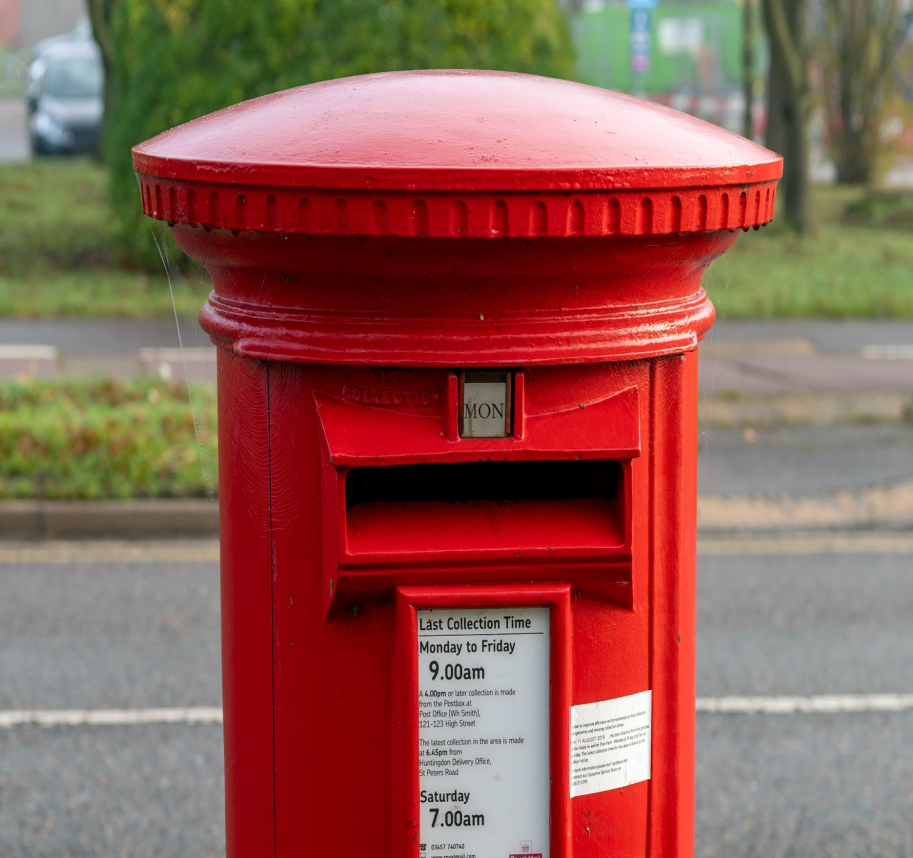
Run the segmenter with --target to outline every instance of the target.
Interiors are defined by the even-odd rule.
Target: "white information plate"
[[[624,697],[571,707],[570,779],[570,793],[572,797],[592,794],[619,788],[650,779],[651,761],[652,692],[646,691]]]
[[[455,609],[418,610],[419,780],[421,855],[427,858],[549,858],[549,801],[550,779],[549,752],[549,608]]]

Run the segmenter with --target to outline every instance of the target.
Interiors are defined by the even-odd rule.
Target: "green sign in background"
[[[639,83],[647,94],[686,92],[720,94],[741,88],[742,82],[743,5],[735,2],[665,2],[661,1],[652,14],[652,53],[650,70]],[[577,64],[578,80],[619,91],[631,91],[634,84],[629,55],[630,11],[623,5],[584,4],[584,8],[572,16],[572,30],[578,57]],[[664,52],[659,35],[662,22],[670,18],[700,18],[703,42],[700,52]],[[755,54],[757,64],[756,75],[761,73],[764,48],[759,20],[755,28],[759,33]]]

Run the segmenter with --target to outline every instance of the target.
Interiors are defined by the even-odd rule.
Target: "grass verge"
[[[741,236],[733,249],[712,265],[703,281],[722,318],[913,318],[913,237],[903,216],[886,214],[882,195],[872,194],[861,188],[817,187],[814,197],[817,230],[812,235],[799,237],[775,221],[770,227]],[[913,207],[913,193],[893,195],[893,211],[902,212]]]
[[[173,312],[165,272],[151,273],[123,267],[111,235],[112,215],[107,200],[107,170],[86,159],[40,159],[25,164],[0,164],[0,315],[11,317],[161,317]],[[154,226],[150,220],[150,244]]]
[[[0,500],[33,498],[64,499],[190,498],[206,496],[217,478],[215,471],[217,446],[214,408],[205,408],[200,427],[201,445],[197,441],[185,387],[150,379],[128,381],[102,379],[91,380],[0,381]],[[213,391],[206,390],[204,399],[214,401]]]
[[[778,222],[756,233],[742,235],[734,248],[712,266],[704,280],[722,318],[913,318],[913,238],[909,229],[913,216],[913,193],[884,195],[857,188],[818,187],[814,194],[817,229],[814,235],[798,237]],[[107,203],[107,172],[88,160],[45,160],[19,165],[0,165],[0,314],[9,317],[153,317],[171,314],[171,300],[164,271],[148,273],[123,267],[112,232],[112,214]],[[167,230],[150,220],[149,242]]]

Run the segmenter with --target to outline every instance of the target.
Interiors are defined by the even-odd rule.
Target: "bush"
[[[325,79],[372,72],[416,68],[490,68],[565,77],[572,73],[573,57],[567,25],[554,0],[250,0],[118,0],[112,14],[113,74],[106,152],[112,171],[112,196],[119,222],[120,244],[133,260],[159,265],[147,225],[143,228],[136,182],[130,162],[130,147],[168,128],[245,99]]]
[[[0,500],[36,497],[50,499],[120,499],[138,497],[205,497],[216,484],[216,417],[214,409],[203,406],[196,426],[184,386],[146,378],[128,381],[112,379],[0,381]],[[213,401],[213,391],[207,388],[200,395],[206,403]]]
[[[850,225],[868,227],[880,230],[886,229],[904,231],[913,230],[913,194],[908,191],[888,191],[870,190],[846,206],[844,221]]]

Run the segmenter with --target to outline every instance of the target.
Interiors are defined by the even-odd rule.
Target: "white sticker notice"
[[[549,858],[549,808],[550,786],[549,747],[549,608],[459,609],[418,610],[419,723],[420,855],[427,858]]]
[[[646,691],[624,697],[571,707],[570,767],[571,771],[570,796],[575,797],[616,789],[650,779],[651,761],[652,691]]]

